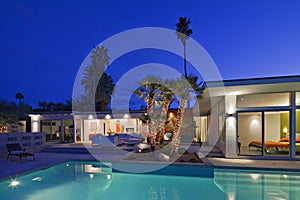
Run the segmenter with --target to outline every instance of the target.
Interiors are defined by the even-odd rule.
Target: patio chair
[[[6,144],[7,150],[8,150],[7,161],[9,158],[9,156],[12,162],[12,156],[16,156],[19,157],[21,163],[22,163],[22,159],[24,156],[27,160],[28,155],[29,156],[33,157],[33,160],[35,160],[35,157],[33,153],[29,153],[25,151],[27,150],[21,148],[20,144],[18,143],[12,143],[10,144]]]

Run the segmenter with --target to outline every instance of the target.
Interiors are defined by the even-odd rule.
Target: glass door
[[[262,112],[239,112],[237,117],[238,121],[238,131],[237,129],[238,137],[238,143],[239,155],[249,155],[262,156],[262,151],[263,147],[262,140],[263,133],[262,124],[263,119],[262,118]]]
[[[276,155],[277,156],[288,156],[289,154],[290,147],[289,143],[290,129],[290,112],[288,111],[267,111],[269,112],[264,112],[264,133],[265,151],[265,155],[270,156]]]
[[[63,132],[64,136],[63,138],[63,142],[73,142],[75,141],[74,126],[73,120],[67,119],[68,120],[63,120]]]
[[[60,139],[60,130],[61,124],[60,120],[42,120],[41,125],[41,131],[46,133],[46,141],[59,141]]]
[[[268,156],[290,156],[290,143],[289,139],[290,133],[290,111],[280,110],[282,111],[270,111],[248,112],[238,112],[238,128],[237,126],[238,139],[239,155],[245,155]]]

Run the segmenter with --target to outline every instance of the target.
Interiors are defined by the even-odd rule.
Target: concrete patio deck
[[[219,167],[223,167],[236,168],[234,167],[241,168],[248,168],[267,169],[290,170],[300,171],[300,161],[292,160],[271,160],[243,159],[245,158],[238,159],[218,158],[208,158],[209,162],[213,165],[211,166]]]

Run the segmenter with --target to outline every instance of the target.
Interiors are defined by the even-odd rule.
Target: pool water
[[[108,163],[90,162],[68,162],[31,173],[19,176],[0,182],[0,199],[35,200],[78,200],[91,200],[95,199],[100,200],[141,200],[145,199],[150,200],[208,199],[230,199],[228,200],[240,199],[244,200],[251,199],[259,200],[260,199],[300,199],[300,175],[298,172],[276,171],[263,171],[223,169],[219,168],[215,169],[211,168],[212,173],[210,177],[200,177],[193,175],[182,176],[154,174],[135,174],[116,172],[112,169],[112,164]],[[186,170],[183,166],[174,166],[170,168],[174,173]],[[188,169],[205,170],[198,166],[193,166]]]

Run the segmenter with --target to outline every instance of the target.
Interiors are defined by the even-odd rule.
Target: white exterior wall
[[[18,143],[22,146],[20,147],[26,149],[27,152],[39,152],[43,150],[45,146],[46,142],[46,140],[45,133],[8,133],[6,134],[0,134],[0,153],[7,153],[7,151],[6,144],[11,143]]]
[[[236,95],[227,95],[225,96],[226,114],[226,122],[225,141],[225,152],[223,152],[226,158],[227,157],[236,157],[237,155],[237,143],[236,124],[236,120],[235,116],[236,110]],[[229,116],[229,115],[233,115],[234,116]]]
[[[216,146],[220,147],[219,139],[221,131],[220,133],[219,128],[219,118],[224,112],[224,104],[222,107],[222,103],[224,103],[224,101],[219,99],[212,99],[211,104],[212,104],[212,108],[210,111],[210,113],[207,118],[207,126],[208,124],[207,131],[207,138],[206,142],[212,147],[218,145]]]
[[[215,146],[215,144],[217,144],[219,136],[218,135],[218,113],[216,112],[212,112],[211,115],[208,116],[208,122],[209,124],[208,129],[207,140],[206,142],[211,146]]]
[[[40,123],[41,125],[40,120],[40,115],[37,114],[37,115],[32,114],[34,115],[29,115],[31,118],[31,132],[40,132],[41,130]]]

